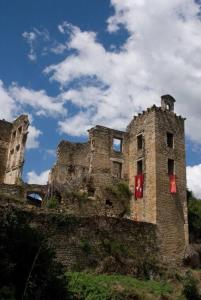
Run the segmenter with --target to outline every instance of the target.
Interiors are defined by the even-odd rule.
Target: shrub
[[[91,246],[88,240],[85,239],[80,241],[80,246],[84,253],[85,252],[87,254],[89,254],[91,251]]]
[[[46,207],[50,209],[52,209],[57,208],[59,204],[57,199],[55,198],[57,197],[52,197],[48,199],[46,203]]]
[[[199,295],[197,285],[197,283],[193,276],[191,272],[188,271],[185,276],[183,282],[183,293],[187,299],[188,300],[200,300],[201,298]]]
[[[15,211],[10,209],[0,214],[0,295],[0,299],[31,300],[38,299],[49,300],[57,298],[62,300],[69,299],[67,294],[66,283],[62,268],[55,260],[55,255],[54,250],[44,236],[35,229],[31,228],[26,222],[25,217],[21,211]]]

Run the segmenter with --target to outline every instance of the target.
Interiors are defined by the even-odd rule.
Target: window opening
[[[113,139],[113,150],[117,152],[122,152],[122,139],[114,138]]]
[[[143,160],[139,160],[138,162],[137,160],[137,174],[140,175],[143,173]]]
[[[175,169],[174,160],[170,159],[168,159],[168,174],[170,175],[174,175],[175,171]]]
[[[117,162],[113,162],[113,176],[117,178],[121,179],[122,169],[122,163]]]
[[[21,134],[22,132],[22,126],[18,128],[18,132]]]
[[[169,148],[173,148],[174,146],[174,137],[172,133],[167,133],[167,138],[166,136],[167,140],[167,145]]]
[[[141,134],[137,136],[137,146],[138,150],[141,150],[143,147],[143,138],[142,134]]]
[[[16,151],[19,151],[20,149],[20,145],[17,145],[16,147]]]
[[[16,135],[16,131],[14,131],[12,135],[13,135],[13,139],[15,139]]]

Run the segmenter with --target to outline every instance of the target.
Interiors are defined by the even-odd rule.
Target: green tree
[[[53,249],[45,237],[35,229],[31,228],[26,222],[22,212],[11,210],[5,210],[0,217],[0,298],[5,300],[12,299],[23,299],[36,300],[41,299],[45,300],[58,299],[64,300],[70,298],[67,292],[66,285],[66,280],[62,268],[55,260],[55,254]]]

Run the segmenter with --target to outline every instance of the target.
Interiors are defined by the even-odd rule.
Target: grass
[[[175,299],[180,299],[172,297],[173,287],[169,284],[161,282],[157,282],[152,280],[148,281],[143,281],[132,277],[119,275],[95,275],[91,274],[74,272],[75,273],[66,273],[68,281],[68,287],[70,292],[75,295],[75,299],[98,300],[125,300],[129,299],[140,300]],[[161,298],[161,296],[166,296],[166,298]]]

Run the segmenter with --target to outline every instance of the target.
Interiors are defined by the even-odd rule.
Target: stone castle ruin
[[[24,162],[24,154],[25,148],[28,132],[29,121],[28,120],[28,116],[22,115],[16,119],[13,123],[8,122],[4,120],[0,120],[0,183],[11,184],[20,184]]]
[[[90,209],[93,207],[101,193],[108,186],[112,187],[117,184],[123,182],[128,184],[132,195],[129,201],[130,213],[125,216],[136,222],[145,222],[157,225],[160,251],[165,259],[173,258],[178,259],[183,257],[185,249],[188,244],[188,222],[187,215],[186,182],[185,145],[184,123],[185,119],[174,114],[174,97],[165,94],[161,99],[161,107],[153,106],[134,117],[124,132],[97,125],[89,130],[89,141],[85,143],[72,143],[68,141],[63,141],[58,145],[57,154],[57,160],[50,173],[48,184],[52,192],[60,195],[61,199],[64,198],[63,189],[86,192],[91,195]],[[28,121],[26,116],[21,116],[12,124],[4,121],[0,121],[0,161],[1,165],[0,172],[0,183],[15,184],[20,182],[23,160],[24,149],[27,135]],[[91,213],[95,215],[102,213],[102,208],[109,205],[111,210],[115,207],[115,203],[105,198],[98,208]],[[109,216],[117,217],[115,210]],[[70,202],[72,215],[74,212],[74,207]],[[85,213],[87,214],[87,203]]]

